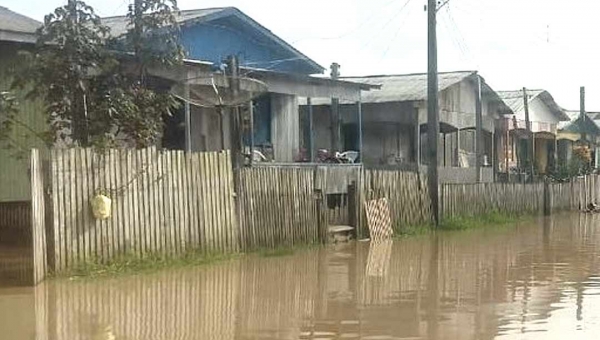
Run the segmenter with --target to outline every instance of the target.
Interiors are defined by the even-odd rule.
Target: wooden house
[[[27,201],[30,197],[29,177],[27,170],[29,166],[29,158],[21,156],[33,147],[45,150],[45,143],[36,136],[43,133],[48,129],[42,114],[43,103],[37,100],[25,99],[25,93],[20,91],[12,91],[11,86],[14,74],[23,66],[23,58],[17,53],[21,50],[31,50],[36,40],[35,31],[42,24],[35,20],[0,6],[0,92],[11,91],[19,103],[19,113],[13,130],[7,138],[6,143],[12,145],[9,150],[0,145],[0,202]]]
[[[194,151],[211,151],[231,148],[231,115],[225,114],[229,103],[218,103],[230,89],[230,80],[221,69],[228,56],[236,55],[240,66],[241,86],[252,105],[251,132],[245,132],[245,144],[263,151],[271,160],[279,162],[293,162],[300,155],[300,140],[301,132],[299,106],[299,97],[330,98],[334,96],[358,102],[361,90],[370,90],[373,86],[345,81],[335,81],[310,75],[323,73],[325,69],[235,7],[179,11],[176,18],[180,28],[180,40],[187,54],[185,65],[176,69],[155,70],[155,75],[181,85],[178,95],[189,102],[189,124],[186,124],[186,113],[183,109],[167,124],[163,146],[172,149],[184,149]],[[128,19],[121,16],[103,18],[102,23],[110,27],[112,35],[118,37],[126,32]],[[186,126],[189,126],[189,136],[186,142]]]
[[[340,79],[361,83],[381,85],[381,89],[365,93],[362,97],[362,122],[358,122],[352,103],[341,101],[341,113],[343,121],[343,144],[345,149],[354,147],[356,125],[362,123],[362,160],[365,165],[371,167],[391,167],[417,170],[427,165],[428,161],[425,155],[427,139],[427,74],[405,74],[403,75],[380,75],[360,77],[345,77]],[[493,181],[500,135],[497,131],[497,120],[512,111],[476,71],[439,73],[439,98],[440,118],[439,155],[440,177],[442,182],[474,182],[479,178],[485,181]],[[314,103],[315,149],[331,149],[331,124],[330,120],[331,102],[319,101]],[[476,104],[480,96],[482,107],[482,163],[481,176],[476,175],[475,156]]]
[[[527,90],[528,107],[531,130],[533,134],[534,166],[538,174],[546,174],[556,164],[557,138],[559,122],[570,120],[564,109],[559,106],[549,92],[544,90]],[[504,126],[507,133],[507,137],[503,155],[503,164],[501,168],[503,172],[523,172],[527,165],[527,157],[529,153],[527,149],[527,123],[525,114],[524,95],[522,90],[515,91],[502,91],[498,92],[502,99],[514,111],[514,116],[504,118]]]

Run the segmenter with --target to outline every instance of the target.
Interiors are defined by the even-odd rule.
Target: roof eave
[[[5,41],[23,43],[28,43],[32,44],[36,43],[37,39],[35,33],[23,32],[14,31],[6,30],[0,30],[0,41]]]

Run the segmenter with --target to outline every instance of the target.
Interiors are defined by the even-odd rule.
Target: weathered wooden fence
[[[506,213],[538,213],[543,211],[544,203],[544,183],[526,184],[494,183],[477,183],[475,184],[444,184],[440,186],[440,201],[441,211],[440,216],[444,218],[460,216],[468,216],[479,215],[495,211]]]
[[[538,183],[528,184],[506,183],[456,184],[443,184],[440,191],[441,217],[465,216],[483,214],[493,211],[518,214],[527,213],[543,213],[545,205],[550,211],[575,210],[585,209],[591,203],[600,203],[600,175],[588,175],[562,183]]]
[[[33,284],[35,285],[44,280],[48,272],[47,249],[45,199],[44,174],[43,165],[39,150],[33,149],[31,155],[31,169],[30,167],[31,176],[31,236],[33,272]]]
[[[197,153],[185,154],[181,151],[158,151],[154,148],[136,150],[108,150],[104,153],[97,153],[90,149],[77,149],[53,150],[51,155],[52,173],[52,189],[55,266],[58,271],[92,261],[106,262],[124,255],[141,257],[153,254],[177,256],[190,251],[217,252],[236,252],[240,246],[234,203],[233,177],[229,152],[215,153]],[[89,201],[100,192],[112,198],[112,216],[106,220],[94,219]]]
[[[397,230],[407,226],[415,226],[430,223],[432,218],[431,209],[431,202],[427,185],[426,177],[413,172],[390,171],[384,170],[364,170],[362,178],[362,193],[360,199],[361,201],[383,198],[387,198],[389,203],[391,216],[394,229]],[[362,217],[358,233],[361,237],[366,236],[368,232],[365,223],[366,219]]]
[[[259,167],[242,169],[239,174],[240,184],[240,232],[243,245],[246,249],[292,245],[302,243],[315,243],[324,239],[325,222],[321,211],[322,197],[314,192],[314,169],[298,167]]]

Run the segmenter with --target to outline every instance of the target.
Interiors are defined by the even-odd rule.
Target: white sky
[[[579,109],[579,86],[586,86],[588,110],[600,110],[600,68],[598,64],[600,13],[600,0],[449,0],[448,4],[438,13],[439,71],[478,70],[490,85],[497,90],[519,89],[523,87],[547,89],[560,105],[568,109]],[[342,65],[342,75],[390,74],[426,72],[427,62],[425,0],[178,0],[180,9],[232,6],[237,7],[326,68],[335,60]],[[39,20],[56,7],[64,4],[67,0],[0,0],[1,5]],[[120,15],[125,13],[129,0],[87,0],[101,16]]]

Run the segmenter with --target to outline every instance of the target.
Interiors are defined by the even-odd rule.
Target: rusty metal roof
[[[530,103],[534,100],[539,97],[542,101],[560,121],[569,121],[570,119],[565,110],[560,107],[548,91],[539,89],[527,89],[528,101]],[[512,91],[498,91],[497,93],[508,106],[511,107],[512,111],[516,113],[524,111],[524,103],[522,90],[516,90]]]

